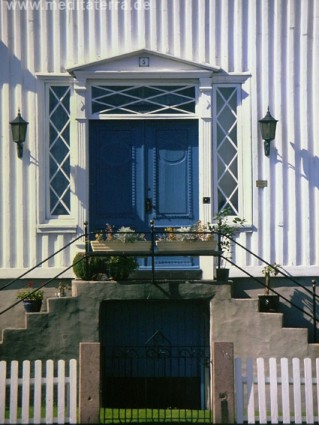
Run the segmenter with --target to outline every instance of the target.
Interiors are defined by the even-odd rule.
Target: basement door
[[[202,423],[209,412],[209,380],[210,372],[208,303],[200,301],[125,301],[105,301],[101,304],[100,315],[100,339],[102,351],[102,405],[106,411],[105,422],[119,421],[119,415],[129,418],[135,408],[135,414],[141,416],[140,421],[145,422],[144,414],[149,414],[149,422],[154,422],[159,408],[167,416],[172,415],[182,423],[182,417],[186,412],[192,412],[193,419],[199,415]]]
[[[189,226],[198,220],[199,189],[198,184],[198,120],[103,120],[90,122],[90,146],[89,150],[90,164],[90,231],[105,229],[107,223],[116,227],[129,226],[140,232],[149,232],[151,219],[155,220],[155,228],[159,231],[167,227]],[[191,257],[156,258],[156,268],[184,269],[189,268],[198,268],[198,260]],[[148,267],[146,259],[140,266]]]

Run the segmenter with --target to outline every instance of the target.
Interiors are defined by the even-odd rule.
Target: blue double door
[[[90,142],[89,146],[90,170],[90,201],[89,210],[91,231],[105,229],[106,222],[117,227],[129,226],[140,232],[150,232],[150,220],[154,220],[156,231],[168,227],[188,226],[198,220],[199,189],[198,184],[198,120],[105,120],[105,121],[90,121]],[[198,262],[190,258],[157,259],[157,266],[165,268],[196,268]]]

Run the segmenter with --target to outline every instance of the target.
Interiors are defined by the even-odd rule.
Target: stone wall
[[[283,313],[259,313],[257,299],[235,299],[231,297],[231,284],[218,285],[211,281],[185,282],[164,282],[155,284],[136,282],[119,283],[111,282],[95,282],[73,281],[72,286],[72,296],[64,298],[47,298],[47,312],[26,314],[26,329],[22,328],[20,321],[17,322],[20,329],[5,329],[3,342],[0,346],[0,359],[8,360],[15,359],[19,360],[28,359],[60,359],[79,358],[79,343],[99,342],[99,317],[101,303],[106,300],[165,300],[169,302],[173,300],[206,300],[210,305],[210,342],[234,342],[234,355],[243,357],[250,356],[304,357],[317,355],[317,346],[308,344],[308,332],[306,328],[283,328]]]

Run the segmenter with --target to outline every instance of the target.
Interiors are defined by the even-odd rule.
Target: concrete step
[[[212,337],[214,341],[230,341],[234,342],[235,356],[250,357],[254,351],[254,357],[285,357],[289,355],[302,358],[310,354],[311,351],[308,342],[308,330],[305,328],[287,328],[283,327],[283,313],[262,313],[258,311],[258,299],[243,298],[239,299],[232,298],[227,300],[213,300],[212,305],[213,310],[212,315],[214,319],[212,325]]]

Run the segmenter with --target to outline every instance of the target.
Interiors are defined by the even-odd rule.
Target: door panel
[[[151,218],[155,221],[156,231],[169,226],[174,227],[190,225],[198,219],[198,120],[161,120],[137,121],[131,120],[111,121],[90,121],[90,231],[105,229],[106,223],[119,227],[124,225],[133,227],[137,231],[148,232]],[[163,268],[197,268],[199,262],[190,257],[156,258],[156,266]],[[146,259],[141,266],[148,266]]]
[[[142,144],[143,138],[143,129],[133,121],[127,121],[124,126],[121,122],[109,122],[97,121],[90,125],[90,230],[105,229],[106,223],[119,227],[123,225],[141,229],[145,221],[143,205],[144,199],[144,193],[139,189],[145,187],[144,164],[144,148]]]
[[[145,138],[149,147],[149,158],[148,162],[150,167],[149,179],[148,183],[149,191],[153,197],[154,209],[152,218],[155,220],[156,226],[170,226],[191,225],[198,217],[198,144],[197,121],[175,121],[160,121],[146,122],[146,133]]]

